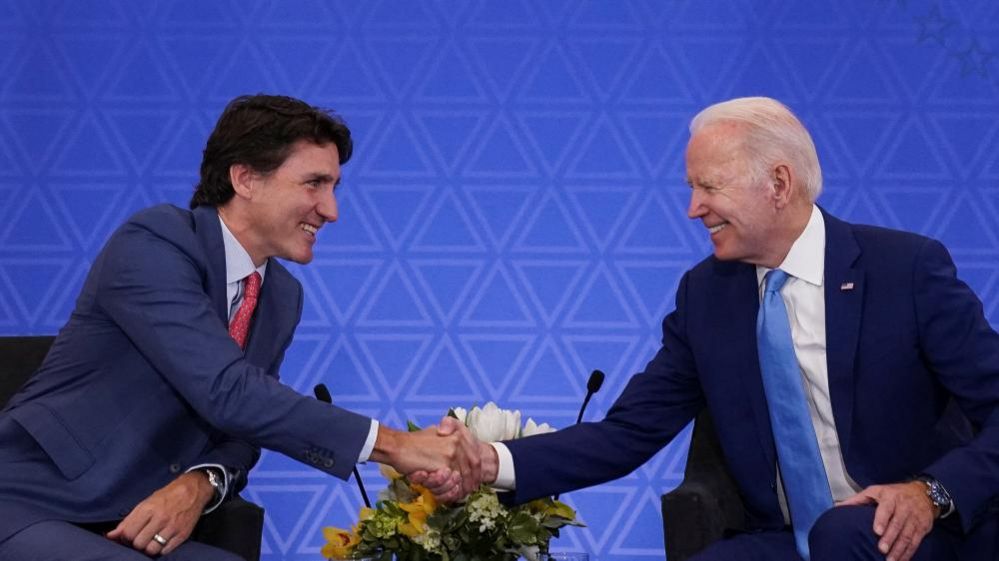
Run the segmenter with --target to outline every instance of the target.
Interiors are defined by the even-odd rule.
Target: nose
[[[692,188],[687,213],[689,219],[696,219],[704,216],[707,214],[707,210],[702,203],[700,191],[696,188]]]
[[[331,189],[328,197],[323,197],[317,206],[316,210],[325,222],[335,222],[338,218],[338,206],[335,192]]]

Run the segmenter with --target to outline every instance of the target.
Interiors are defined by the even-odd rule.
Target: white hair
[[[765,181],[773,165],[781,161],[787,161],[801,177],[806,191],[812,202],[817,199],[822,189],[822,175],[815,146],[809,133],[790,109],[778,101],[768,97],[744,97],[730,100],[712,105],[699,112],[691,121],[689,128],[691,135],[710,125],[722,122],[734,122],[743,124],[745,131],[743,143],[757,181]]]

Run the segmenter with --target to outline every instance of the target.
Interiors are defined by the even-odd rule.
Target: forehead
[[[339,155],[336,145],[332,143],[319,144],[306,140],[299,140],[293,144],[285,160],[279,169],[303,173],[312,173],[339,176]]]
[[[723,172],[723,168],[741,165],[747,160],[743,148],[743,134],[742,127],[737,123],[723,122],[710,125],[699,130],[692,135],[686,150],[686,160],[688,176],[695,177],[708,176]]]

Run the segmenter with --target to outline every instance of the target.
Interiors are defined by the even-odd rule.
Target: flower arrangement
[[[571,507],[551,498],[539,499],[523,505],[508,507],[500,502],[495,490],[483,485],[463,501],[452,505],[439,505],[429,490],[411,482],[387,466],[381,466],[381,472],[390,483],[380,494],[375,508],[361,508],[359,520],[350,531],[331,527],[322,528],[327,543],[321,550],[326,559],[348,559],[364,556],[386,561],[512,561],[521,556],[530,561],[536,561],[539,553],[547,553],[550,539],[558,534],[559,528],[568,525],[582,526]],[[478,439],[489,442],[516,438],[554,431],[547,423],[537,424],[531,419],[521,428],[521,412],[501,409],[491,402],[482,408],[475,407],[470,411],[455,407],[448,413],[463,422]],[[418,429],[410,423],[410,430]]]

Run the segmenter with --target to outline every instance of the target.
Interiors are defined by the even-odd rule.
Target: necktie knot
[[[787,273],[779,269],[774,269],[765,274],[765,292],[768,294],[779,292],[790,277]]]

